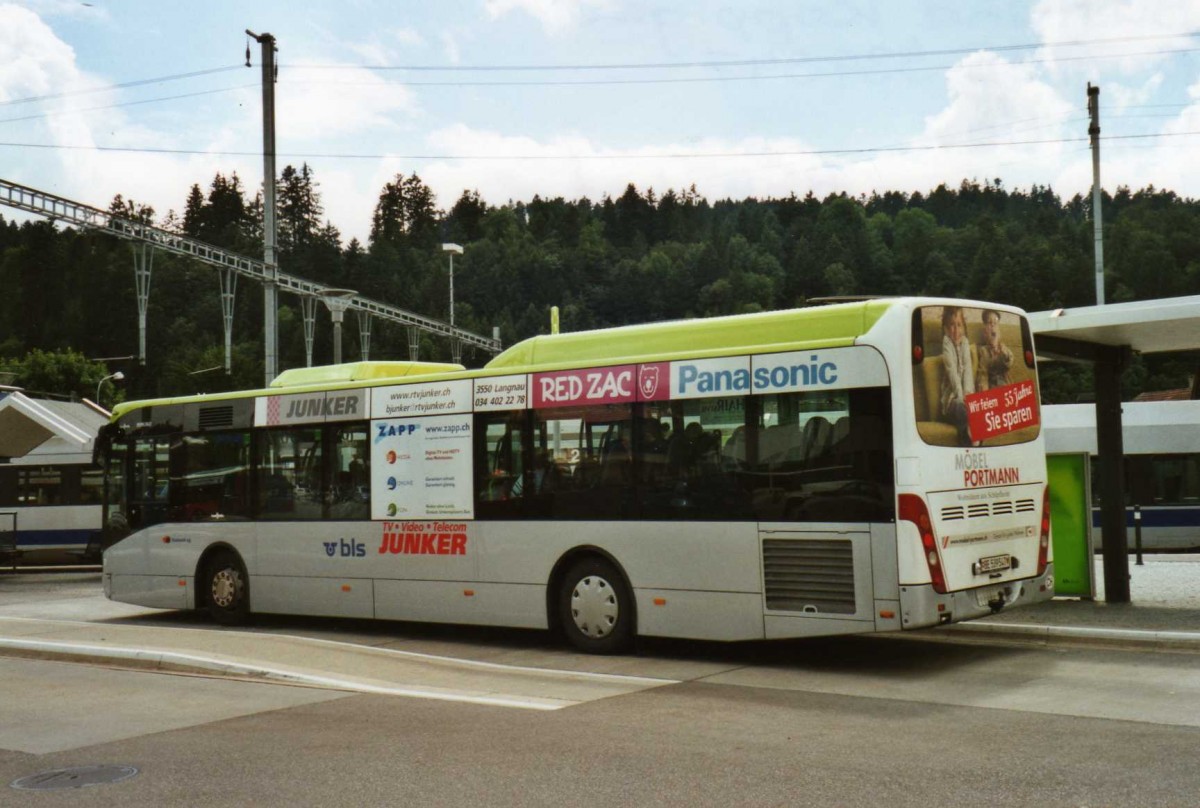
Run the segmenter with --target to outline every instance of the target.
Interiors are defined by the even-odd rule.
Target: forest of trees
[[[466,247],[455,267],[456,325],[483,335],[498,325],[504,345],[548,330],[550,306],[559,305],[563,330],[796,307],[816,298],[847,295],[936,294],[993,300],[1035,311],[1095,303],[1090,200],[1079,196],[1063,201],[1048,187],[1007,191],[999,179],[913,193],[708,201],[694,188],[659,193],[630,186],[617,198],[541,199],[493,205],[467,190],[445,210],[417,175],[398,175],[384,186],[374,207],[368,241],[348,240],[325,217],[314,171],[307,165],[285,167],[278,181],[278,253],[281,270],[327,285],[345,288],[435,319],[448,318],[448,274],[440,243],[452,240]],[[144,397],[262,386],[262,291],[243,280],[237,290],[232,376],[225,376],[218,272],[187,259],[156,252],[150,296],[147,366],[119,359],[89,368],[80,358],[127,357],[137,350],[137,309],[131,245],[108,235],[60,228],[49,222],[0,223],[0,361],[25,387],[92,397],[105,368],[126,373],[123,397]],[[1200,293],[1200,202],[1151,187],[1104,196],[1106,295],[1110,303]],[[262,255],[262,200],[236,175],[216,175],[206,189],[192,185],[181,212],[164,214],[117,195],[109,210],[250,255]],[[1187,386],[1196,355],[1138,358],[1125,376],[1125,394]],[[1046,401],[1072,401],[1091,392],[1090,371],[1082,365],[1050,365],[1042,369]],[[281,369],[305,364],[300,302],[283,294],[279,313]],[[374,324],[370,358],[408,358],[407,334],[398,325]],[[318,325],[314,362],[331,362],[330,325],[322,311]],[[450,346],[428,337],[421,346],[421,359],[449,359]],[[356,321],[347,318],[343,358],[359,358]],[[483,365],[487,355],[466,353],[467,365]],[[68,368],[52,367],[59,352]]]

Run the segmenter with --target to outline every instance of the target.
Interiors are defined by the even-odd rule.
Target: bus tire
[[[244,565],[236,553],[228,551],[215,553],[204,566],[203,585],[208,613],[215,622],[222,625],[242,625],[248,622],[250,617],[249,584]]]
[[[632,593],[623,576],[613,563],[595,556],[582,559],[572,564],[561,579],[559,594],[559,623],[569,642],[580,651],[596,654],[611,654],[627,650],[631,645],[634,633],[634,613]]]

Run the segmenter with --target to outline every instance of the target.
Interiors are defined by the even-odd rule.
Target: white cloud
[[[1163,73],[1159,72],[1152,75],[1138,86],[1128,86],[1117,83],[1106,83],[1103,88],[1103,110],[1111,109],[1117,111],[1121,111],[1131,107],[1148,103],[1163,84],[1164,78]]]
[[[1190,33],[1200,28],[1200,0],[1106,0],[1100,3],[1093,0],[1040,0],[1031,12],[1031,25],[1043,42],[1051,43],[1099,39],[1121,39],[1179,34],[1172,38],[1093,45],[1085,48],[1048,45],[1039,53],[1040,58],[1072,57],[1087,54],[1101,54],[1158,52],[1116,60],[1117,70],[1128,73],[1146,69],[1171,57],[1167,51],[1193,46]],[[1063,62],[1061,69],[1071,69],[1072,62]]]
[[[409,28],[395,28],[390,33],[393,39],[399,44],[409,48],[422,47],[426,44],[423,38],[415,29]]]
[[[920,142],[940,144],[972,142],[1041,139],[1061,125],[1078,109],[1066,101],[1047,83],[1039,78],[1033,66],[1011,63],[994,53],[979,52],[965,57],[947,72],[946,80],[949,103],[942,111],[928,118]],[[1039,126],[1038,137],[1029,137],[1033,125]]]
[[[326,70],[316,73],[300,70],[296,71],[294,81],[288,82],[283,76],[276,89],[277,132],[293,143],[363,132],[378,133],[393,129],[419,111],[413,95],[403,84],[390,82],[371,70],[347,66],[338,70]]]
[[[368,63],[374,65],[390,65],[403,58],[411,51],[425,47],[427,43],[415,29],[407,28],[397,28],[386,31],[381,36],[373,35],[364,41],[344,41],[345,47]]]
[[[448,62],[455,65],[459,64],[461,60],[461,50],[454,34],[448,31],[443,31],[441,37],[443,46]]]
[[[490,17],[495,19],[514,11],[526,13],[537,20],[547,34],[552,36],[564,33],[576,26],[583,13],[584,7],[606,8],[611,4],[605,0],[486,0],[484,6]]]
[[[16,5],[0,5],[0,100],[10,101],[15,99],[61,93],[80,88],[83,83],[83,77],[75,65],[74,50],[55,36],[53,32],[35,13]]]

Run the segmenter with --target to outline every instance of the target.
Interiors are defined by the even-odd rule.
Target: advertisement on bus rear
[[[1022,443],[1036,439],[1040,430],[1040,409],[1031,341],[1019,315],[992,309],[958,306],[926,306],[913,313],[913,387],[918,432],[926,443],[939,446],[974,447]]]

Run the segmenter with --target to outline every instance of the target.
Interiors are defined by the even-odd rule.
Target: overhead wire
[[[849,61],[957,55],[967,54],[983,50],[1002,52],[1058,47],[1071,47],[1144,41],[1156,41],[1193,37],[1197,32],[1178,32],[1166,34],[985,46],[917,51],[878,52],[874,53],[754,59],[643,63],[505,65],[357,65],[285,63],[281,67],[292,68],[338,70],[364,68],[375,70],[429,72],[573,71],[714,68]]]
[[[1175,49],[1036,59],[998,63],[966,65],[948,65],[944,64],[919,66],[818,72],[757,75],[587,79],[571,80],[464,80],[442,81],[403,81],[398,85],[408,87],[470,87],[609,86],[665,84],[729,83],[733,82],[864,76],[945,71],[954,68],[975,70],[1082,61],[1091,61],[1164,55],[1174,55],[1198,52],[1200,48]],[[373,86],[375,83],[363,82],[315,81],[310,80],[291,83],[303,85]],[[378,68],[358,66],[358,69],[374,70]]]
[[[922,145],[794,150],[730,152],[585,154],[561,155],[549,154],[500,155],[428,154],[379,154],[311,152],[279,152],[278,157],[313,159],[372,159],[475,161],[642,160],[663,159],[741,159],[753,157],[781,157],[856,154],[919,152],[1016,146],[1088,143],[1087,137]],[[170,148],[0,142],[0,147],[57,150],[74,150],[129,153],[258,157],[262,152],[247,150],[202,150]],[[1099,139],[1107,141],[1121,141],[1160,138],[1171,138],[1200,135],[1200,131],[1169,133],[1148,133],[1124,135],[1104,135]]]
[[[70,109],[50,110],[36,114],[10,118],[0,118],[0,124],[39,119],[47,117],[96,111],[168,101],[225,93],[243,89],[257,88],[259,84],[249,84],[176,95],[130,101],[76,109]]]
[[[227,66],[165,76],[138,80],[61,92],[0,101],[0,107],[96,93],[192,78],[240,69],[244,69],[244,64]]]

